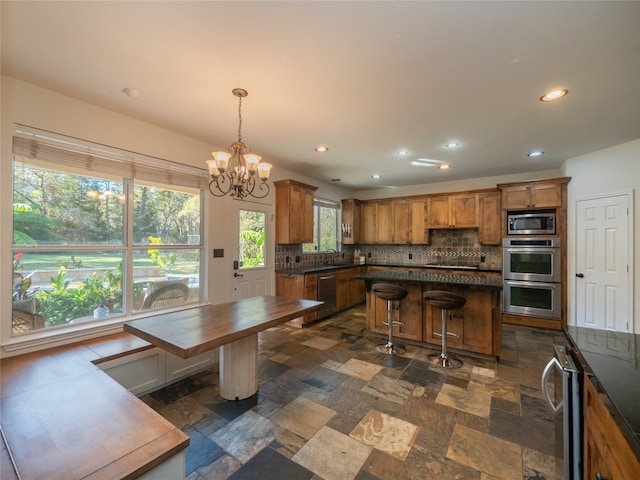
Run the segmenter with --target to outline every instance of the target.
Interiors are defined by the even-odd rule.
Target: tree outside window
[[[138,312],[150,287],[168,282],[178,282],[188,287],[188,292],[182,300],[184,304],[199,301],[202,244],[200,238],[201,206],[200,189],[170,185],[105,174],[85,175],[72,168],[59,166],[16,156],[14,161],[13,194],[13,287],[14,333],[25,332],[25,322],[17,324],[14,318],[32,315],[29,330],[61,327],[100,319],[130,315]],[[127,234],[127,218],[131,218],[131,233]]]

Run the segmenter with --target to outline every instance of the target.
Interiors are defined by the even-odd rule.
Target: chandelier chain
[[[238,113],[239,117],[238,136],[238,141],[242,143],[242,135],[241,131],[242,125],[242,119],[241,110],[242,100],[242,96],[239,96],[239,102]]]

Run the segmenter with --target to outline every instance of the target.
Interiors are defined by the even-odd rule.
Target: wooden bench
[[[122,333],[0,360],[0,425],[7,449],[2,448],[2,478],[11,478],[15,474],[6,464],[6,458],[10,455],[20,478],[74,479],[79,478],[184,478],[185,466],[185,450],[189,443],[189,437],[100,370],[99,364],[154,348],[151,344],[133,335]]]

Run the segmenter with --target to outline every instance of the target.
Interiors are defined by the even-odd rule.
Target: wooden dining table
[[[124,323],[124,330],[145,340],[177,356],[185,359],[215,348],[220,348],[219,365],[219,393],[222,398],[229,400],[240,400],[250,397],[258,391],[258,333],[319,309],[324,302],[274,296],[257,296],[221,304],[200,306],[174,312],[160,314]]]

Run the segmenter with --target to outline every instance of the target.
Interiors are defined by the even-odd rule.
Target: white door
[[[629,213],[630,197],[629,193],[576,201],[576,317],[578,326],[624,332],[630,332],[632,318],[630,294],[631,264]]]
[[[232,256],[233,265],[230,297],[232,301],[255,296],[266,295],[271,292],[270,283],[271,274],[269,268],[272,263],[268,257],[268,247],[269,235],[267,206],[241,201],[233,201],[232,230],[234,236]]]

